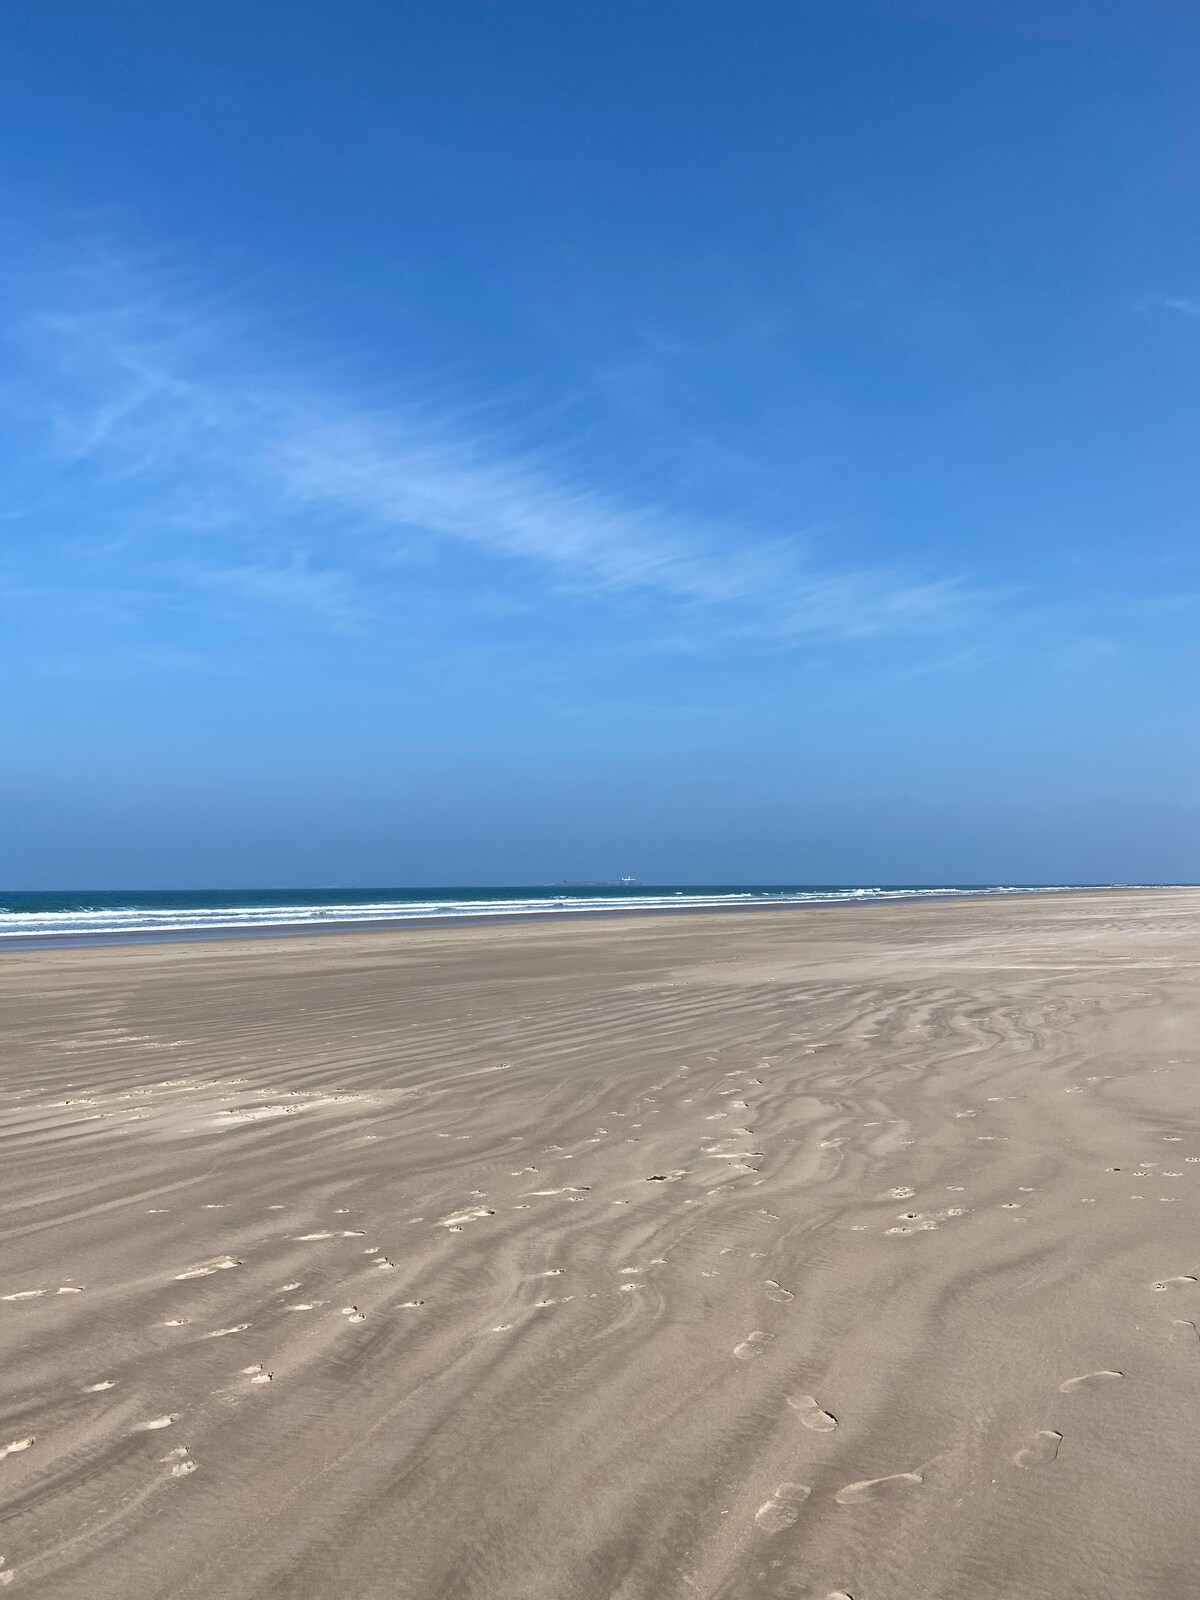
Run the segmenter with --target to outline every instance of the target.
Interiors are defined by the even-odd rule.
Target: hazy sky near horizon
[[[1200,13],[1193,4],[936,0],[438,0],[437,5],[21,0],[7,9],[0,69],[0,669],[4,676],[0,884],[12,887],[522,882],[631,873],[646,881],[1080,881],[1200,879],[1200,113]]]

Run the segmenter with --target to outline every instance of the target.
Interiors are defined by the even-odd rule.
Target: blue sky
[[[1200,879],[1200,116],[1200,12],[1185,4],[524,0],[490,4],[37,2],[10,7],[0,68],[0,669],[5,677],[0,880],[12,887],[520,882],[632,873],[646,881],[1041,881]]]

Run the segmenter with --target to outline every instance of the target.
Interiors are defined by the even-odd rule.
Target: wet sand
[[[4,1051],[0,1151],[0,1578],[16,1597],[367,1597],[371,1600],[827,1600],[1146,1600],[1200,1594],[1200,983],[1200,890],[1138,890],[1000,900],[442,928],[198,945],[12,952],[0,956]]]

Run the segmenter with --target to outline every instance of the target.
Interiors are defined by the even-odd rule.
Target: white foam
[[[232,904],[221,907],[99,907],[49,911],[0,910],[0,940],[21,938],[110,937],[296,929],[326,925],[565,914],[604,911],[646,911],[687,908],[718,909],[753,905],[772,906],[1060,892],[1072,885],[1039,886],[999,885],[967,888],[949,886],[912,888],[865,887],[791,890],[672,890],[668,892],[618,895],[516,896],[507,899],[439,898],[292,905]]]

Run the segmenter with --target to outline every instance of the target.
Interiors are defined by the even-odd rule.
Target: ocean
[[[316,888],[285,890],[28,891],[0,893],[0,942],[92,943],[214,937],[261,932],[303,932],[345,927],[463,918],[514,917],[611,911],[649,911],[872,902],[972,895],[1006,895],[1048,892],[1087,885],[646,885],[630,881],[505,887],[368,888]]]

